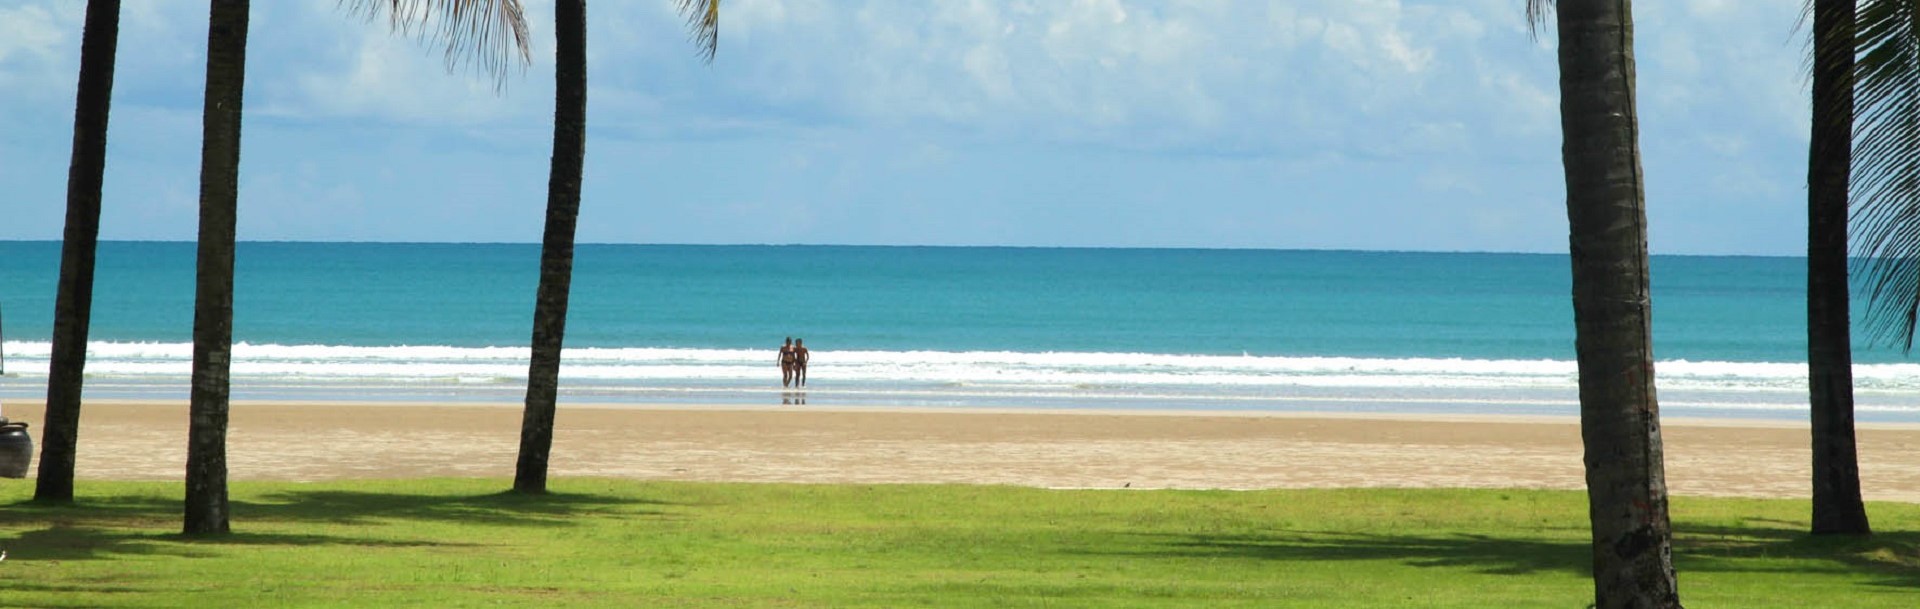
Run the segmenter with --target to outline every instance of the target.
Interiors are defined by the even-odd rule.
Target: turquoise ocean
[[[1241,410],[1495,414],[1575,414],[1577,409],[1568,261],[1564,255],[1321,251],[952,247],[587,245],[578,247],[562,374],[563,401],[615,403],[780,404],[798,396],[781,387],[774,356],[783,337],[802,337],[815,355],[806,405]],[[234,399],[518,402],[523,396],[539,247],[521,244],[242,243],[237,256]],[[1672,416],[1806,418],[1803,258],[1655,256],[1653,265],[1656,368],[1663,411]],[[195,249],[185,242],[107,242],[100,247],[86,391],[88,397],[181,399],[188,393]],[[60,252],[58,242],[0,242],[0,304],[5,362],[0,401],[43,398]],[[1920,366],[1897,349],[1873,346],[1856,338],[1856,374],[1861,420],[1920,421]]]

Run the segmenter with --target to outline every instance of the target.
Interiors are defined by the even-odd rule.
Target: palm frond
[[[689,35],[697,47],[696,51],[704,61],[711,63],[717,54],[720,0],[679,0],[679,10],[688,21]]]
[[[1800,13],[1797,17],[1791,32],[1796,35],[1804,28],[1809,34],[1806,40],[1806,52],[1801,56],[1805,59],[1802,63],[1802,75],[1806,84],[1811,85],[1813,81],[1815,66],[1819,59],[1816,45],[1819,35],[1812,26],[1814,22],[1817,0],[1804,0]]]
[[[1855,247],[1856,269],[1869,296],[1864,324],[1874,340],[1896,343],[1911,351],[1920,314],[1920,0],[1863,0],[1859,3],[1856,32],[1854,155],[1850,191],[1854,206],[1851,228]]]
[[[1554,0],[1526,0],[1526,16],[1529,28],[1529,35],[1537,39],[1539,34],[1548,24],[1549,14],[1553,7]]]
[[[386,15],[392,30],[410,35],[417,35],[432,44],[444,47],[444,59],[450,72],[458,69],[463,62],[470,62],[475,69],[493,79],[497,91],[504,88],[509,69],[516,57],[523,68],[531,63],[530,37],[520,0],[339,0],[342,7],[371,21]]]

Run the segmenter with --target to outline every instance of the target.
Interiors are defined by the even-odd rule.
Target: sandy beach
[[[1076,488],[1500,487],[1582,489],[1578,425],[1571,417],[1461,417],[1287,413],[1106,412],[887,408],[563,404],[557,418],[552,475],[674,480],[839,483],[974,483]],[[231,408],[229,474],[236,480],[315,480],[408,477],[511,477],[521,413],[519,405],[245,402]],[[1766,421],[1676,419],[1665,422],[1668,482],[1675,495],[1799,497],[1808,495],[1808,433],[1804,424]],[[187,420],[185,402],[90,401],[83,409],[77,475],[88,479],[167,480],[182,476]],[[1920,502],[1920,426],[1877,424],[1860,426],[1863,486],[1869,500]],[[4,415],[33,423],[37,440],[42,404],[11,402]]]

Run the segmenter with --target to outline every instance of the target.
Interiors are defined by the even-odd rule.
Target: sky
[[[717,59],[703,64],[670,0],[589,4],[589,123],[579,241],[605,243],[981,245],[1565,252],[1567,239],[1553,35],[1528,36],[1521,0],[1163,0],[725,0]],[[551,0],[527,1],[534,61],[510,75],[503,92],[468,68],[449,70],[437,49],[341,11],[334,0],[253,2],[245,96],[238,233],[241,240],[539,242],[551,145],[553,34]],[[1808,111],[1802,0],[1677,0],[1635,4],[1638,93],[1651,248],[1655,254],[1804,254]],[[100,236],[120,240],[194,240],[207,14],[205,1],[139,0],[123,5]],[[0,240],[61,238],[84,2],[72,0],[0,0]]]

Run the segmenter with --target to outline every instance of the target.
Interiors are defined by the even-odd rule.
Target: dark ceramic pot
[[[9,423],[4,417],[0,417],[0,477],[13,478],[22,478],[26,477],[33,453],[33,442],[27,431],[27,423]]]

